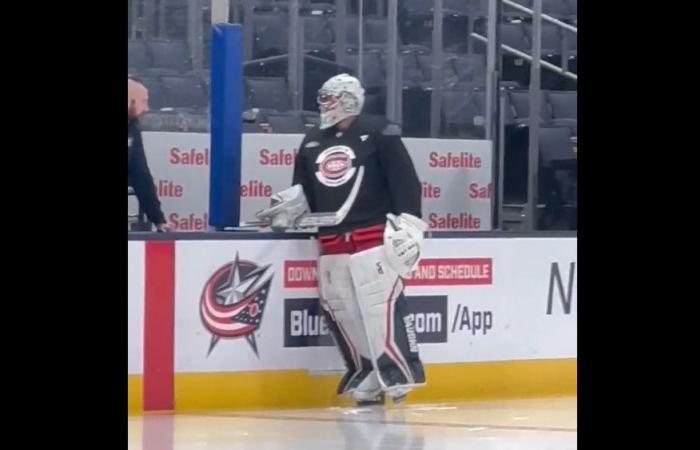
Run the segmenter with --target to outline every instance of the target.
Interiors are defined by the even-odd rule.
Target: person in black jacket
[[[152,175],[148,166],[143,146],[141,131],[139,127],[139,118],[148,111],[148,91],[142,83],[135,79],[129,77],[128,82],[128,185],[132,186],[141,207],[159,232],[170,231],[170,227],[166,222],[156,191]]]

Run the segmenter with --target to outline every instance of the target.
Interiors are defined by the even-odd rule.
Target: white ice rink
[[[511,450],[565,450],[576,449],[577,425],[576,397],[564,398],[488,401],[457,403],[443,403],[363,408],[336,408],[272,411],[205,412],[196,414],[154,414],[128,417],[129,450],[357,450],[455,450],[459,449],[480,450],[506,449]]]

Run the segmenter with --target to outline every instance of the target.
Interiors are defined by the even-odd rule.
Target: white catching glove
[[[424,240],[424,233],[428,228],[428,224],[420,218],[407,213],[402,213],[398,216],[390,213],[387,216],[387,221],[384,233],[384,249],[389,265],[401,276],[405,276],[409,274],[417,264],[420,257],[422,245]]]

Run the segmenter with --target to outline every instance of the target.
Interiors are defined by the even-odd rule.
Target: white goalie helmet
[[[364,90],[359,80],[351,75],[345,74],[340,74],[330,78],[326,81],[318,92],[317,101],[319,105],[321,123],[320,124],[320,129],[326,129],[336,124],[347,117],[359,115],[364,104]]]

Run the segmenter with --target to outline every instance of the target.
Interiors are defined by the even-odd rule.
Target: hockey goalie
[[[404,398],[410,390],[426,382],[414,331],[407,310],[403,279],[418,263],[427,225],[421,218],[421,188],[415,169],[401,138],[398,126],[360,114],[364,101],[364,91],[358,79],[342,73],[327,80],[319,91],[320,126],[309,131],[301,143],[294,167],[292,187],[273,196],[271,207],[259,213],[258,218],[267,220],[275,230],[318,225],[319,258],[317,271],[320,299],[329,327],[345,362],[347,369],[338,386],[338,393],[350,395],[359,404],[383,403],[385,395],[397,402]]]

